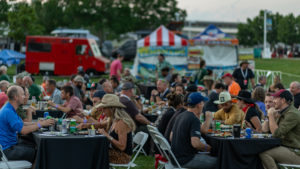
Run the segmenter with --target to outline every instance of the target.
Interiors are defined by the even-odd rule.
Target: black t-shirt
[[[194,114],[194,113],[188,111],[184,111],[186,112],[181,113],[176,119],[174,126],[172,130],[173,133],[172,140],[171,148],[178,161],[180,165],[183,165],[187,163],[197,154],[198,150],[193,147],[191,143],[191,137],[196,137],[201,138],[200,127],[200,121]]]
[[[164,134],[166,130],[168,124],[170,120],[175,113],[175,109],[171,107],[169,107],[163,114],[161,118],[157,119],[159,120],[158,123],[157,127],[160,132],[160,133]]]
[[[250,123],[253,128],[255,129],[255,128],[251,121],[250,121],[252,117],[258,116],[256,117],[260,118],[258,119],[261,120],[261,116],[259,111],[254,107],[250,107],[247,112],[246,115],[245,120]]]
[[[166,139],[170,142],[170,134],[173,128],[175,122],[178,115],[186,111],[186,110],[185,108],[181,108],[177,110],[170,120],[165,131],[164,135]]]
[[[218,100],[219,94],[214,91],[213,91],[209,94],[208,98],[210,99],[205,103],[204,107],[203,112],[210,111],[210,112],[214,112],[218,111],[218,105],[213,102],[217,100]]]
[[[294,106],[298,109],[300,105],[300,92],[298,95],[297,93],[294,97]]]
[[[247,68],[247,69],[243,71],[243,72],[245,76],[245,79],[241,71],[241,68],[238,68],[234,70],[233,75],[233,76],[238,84],[239,84],[242,90],[244,90],[248,89],[248,85],[249,79],[250,79],[254,78],[254,74],[252,70]],[[244,81],[245,80],[247,80],[247,84],[245,86]]]
[[[137,126],[142,125],[137,121],[136,121],[135,117],[138,113],[139,115],[139,111],[136,106],[132,101],[125,97],[120,96],[122,97],[120,97],[120,102],[127,107],[124,109],[130,116],[134,121],[135,122]]]

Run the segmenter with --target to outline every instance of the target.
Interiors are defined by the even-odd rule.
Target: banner
[[[140,47],[137,52],[140,58],[152,57],[156,57],[160,54],[162,53],[163,54],[166,56],[171,57],[186,57],[187,55],[187,47],[183,47],[167,46],[152,46],[148,47]]]

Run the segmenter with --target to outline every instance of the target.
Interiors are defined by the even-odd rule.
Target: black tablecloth
[[[54,118],[60,118],[62,117],[64,113],[62,111],[56,110],[36,110],[36,115],[32,115],[33,120],[34,119],[38,119],[40,117],[44,117],[44,112],[49,112],[49,115]]]
[[[143,112],[143,114],[150,122],[154,123],[156,120],[158,116],[159,115],[145,114]]]
[[[218,169],[263,169],[259,156],[259,154],[265,151],[280,145],[280,140],[272,138],[262,139],[243,139],[245,138],[237,139],[228,139],[209,136],[206,136],[205,140],[206,140],[208,144],[212,146],[212,155],[218,157]]]
[[[81,135],[75,136],[55,137],[51,136],[42,136],[37,133],[34,133],[34,138],[38,148],[36,159],[36,169],[105,169],[109,168],[109,162],[108,151],[109,143],[106,137],[102,136],[90,137],[86,137]]]
[[[151,91],[154,89],[156,89],[156,86],[154,85],[143,84],[139,84],[138,86],[141,92],[141,94],[143,94],[146,99],[150,99],[151,95]]]

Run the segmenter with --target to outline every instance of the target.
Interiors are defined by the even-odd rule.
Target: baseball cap
[[[232,100],[231,96],[229,92],[221,92],[219,95],[219,100],[214,101],[215,104],[223,104]]]
[[[74,80],[76,82],[80,82],[85,83],[85,81],[83,77],[79,75],[77,75]]]
[[[122,86],[122,88],[120,89],[125,90],[129,90],[134,88],[134,85],[130,82],[125,82]]]
[[[198,92],[194,92],[190,94],[188,98],[187,103],[189,105],[196,105],[203,101],[208,101],[208,98],[203,96],[202,95],[202,94]]]
[[[286,99],[286,101],[293,101],[293,97],[291,93],[287,90],[283,89],[282,89],[277,92],[271,95],[274,97],[278,97]]]
[[[95,92],[93,96],[93,98],[96,97],[100,98],[100,99],[107,93],[101,90],[99,90]]]
[[[233,76],[229,73],[227,73],[223,75],[222,78],[222,79],[226,77],[228,77],[232,78]]]

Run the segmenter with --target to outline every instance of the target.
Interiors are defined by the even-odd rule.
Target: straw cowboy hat
[[[113,107],[122,108],[126,108],[126,106],[122,104],[119,100],[119,97],[113,94],[105,94],[103,98],[102,99],[101,103],[95,106],[95,108],[100,108]]]

